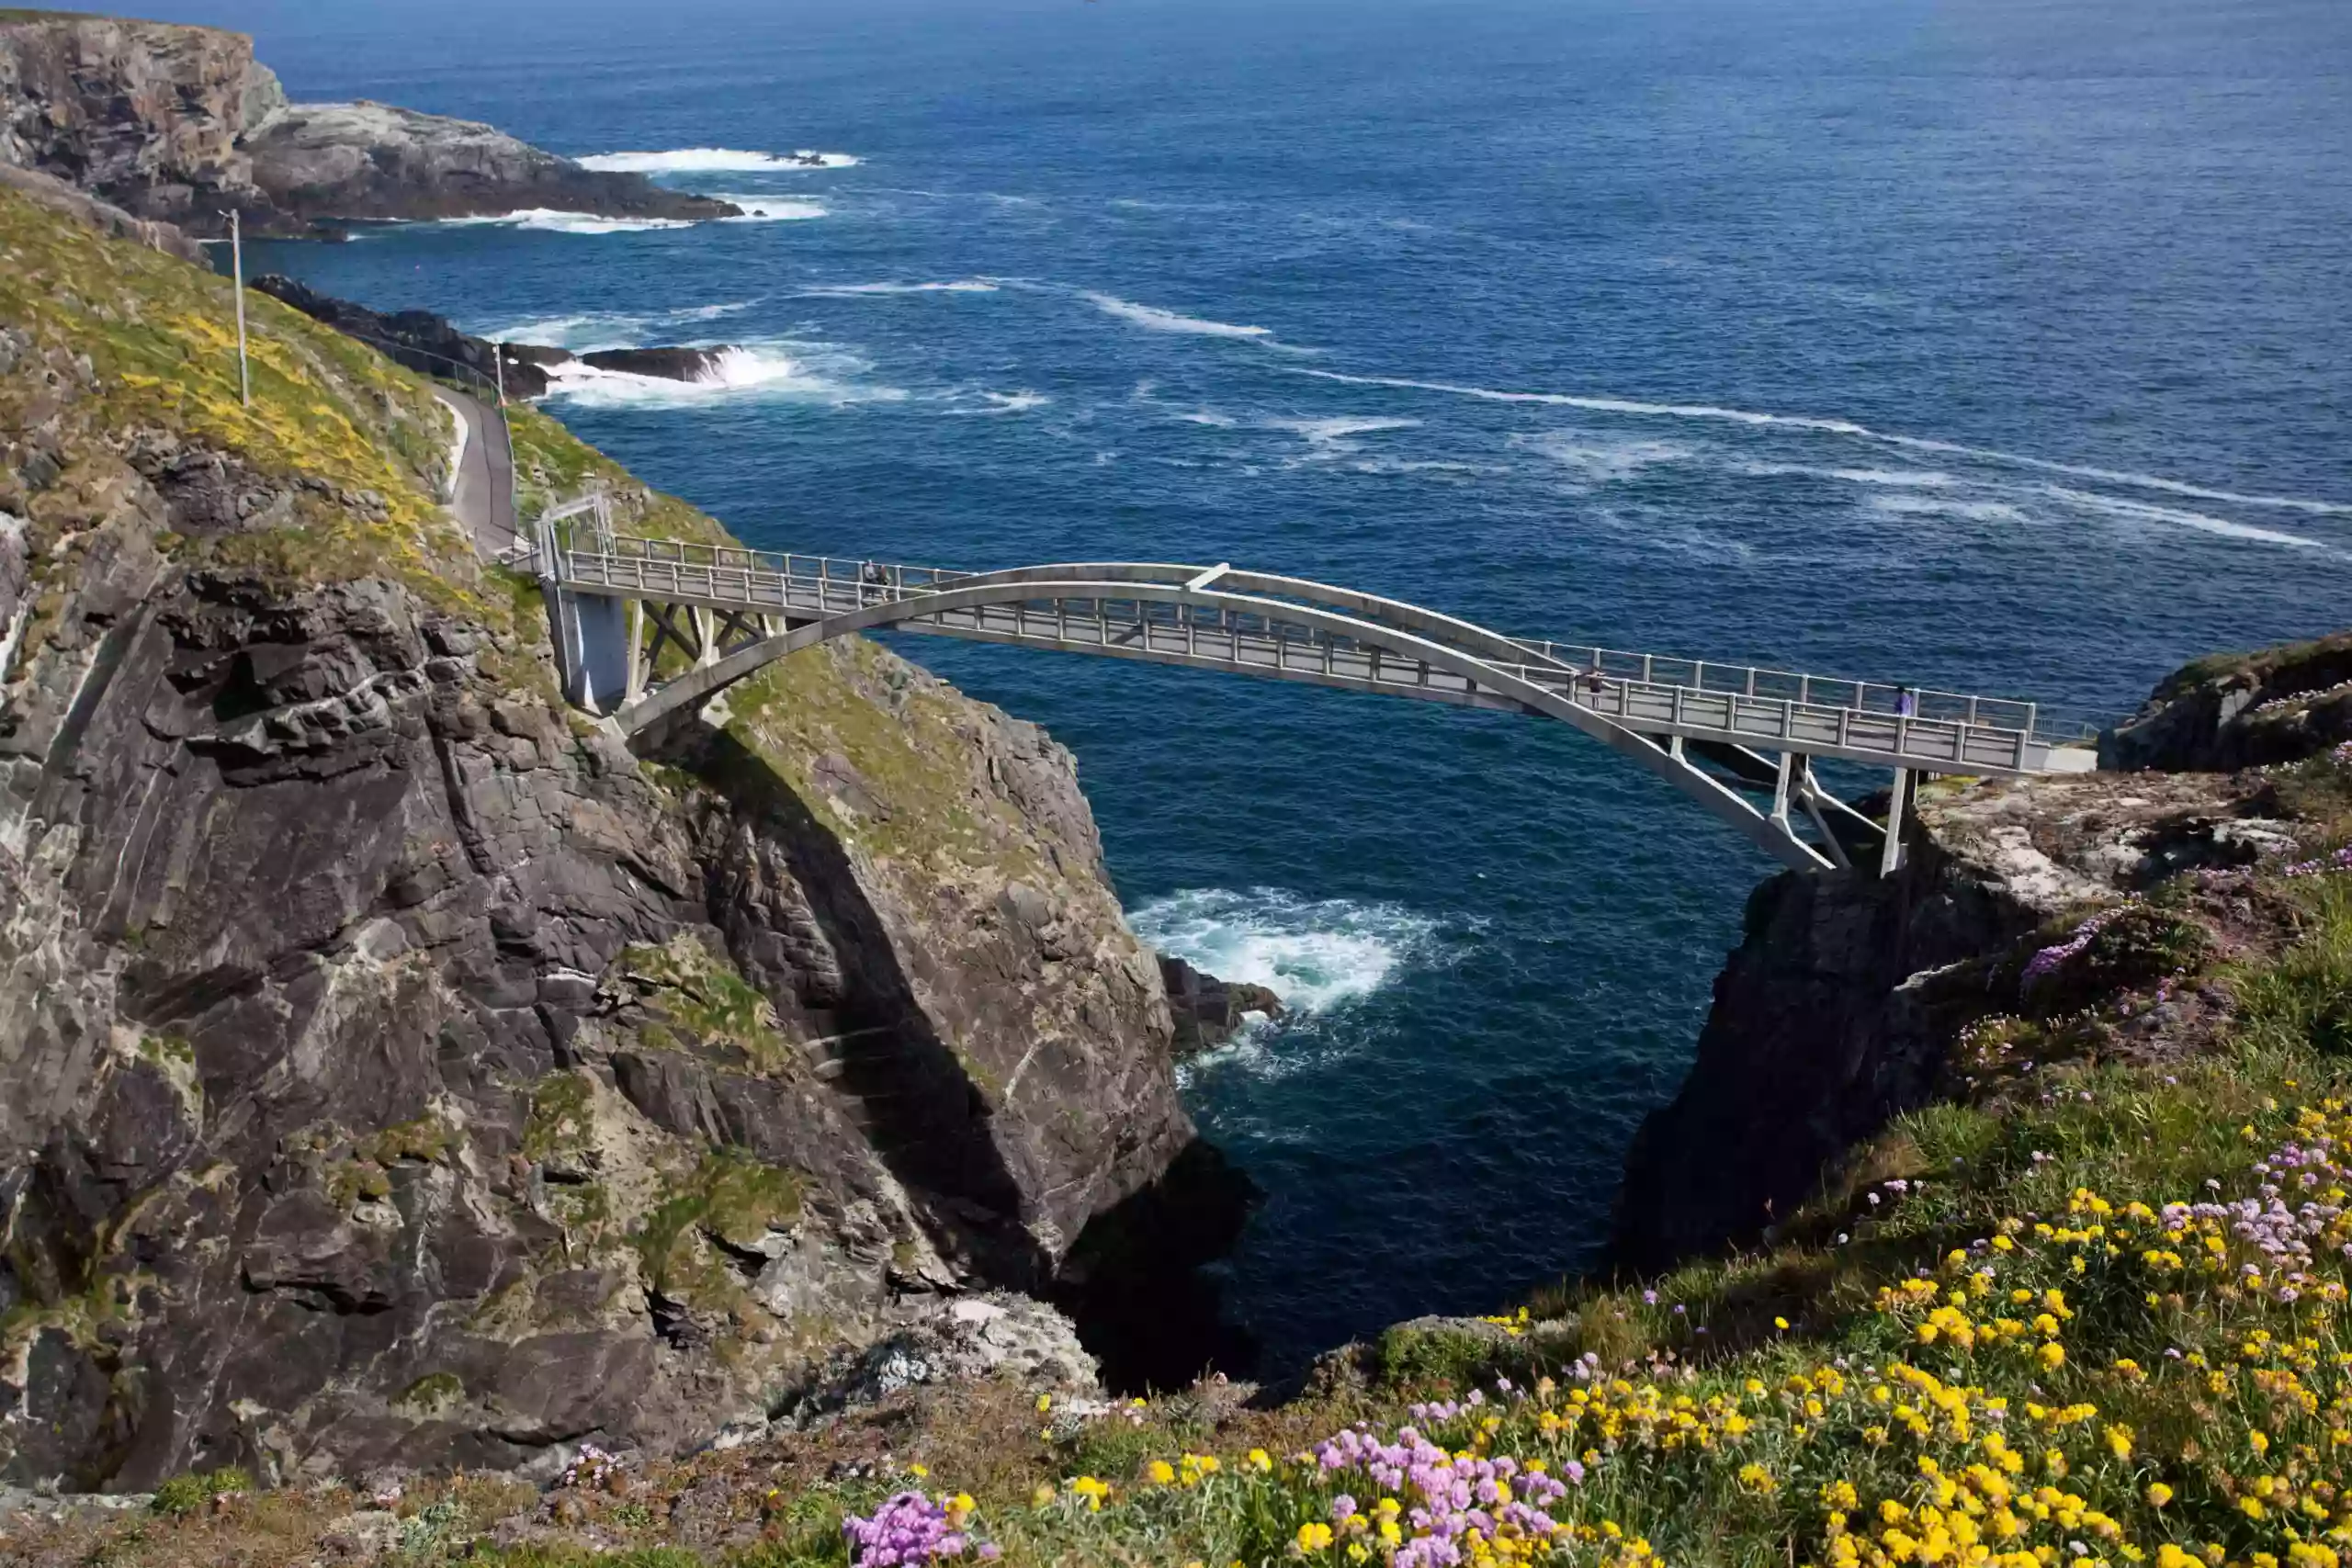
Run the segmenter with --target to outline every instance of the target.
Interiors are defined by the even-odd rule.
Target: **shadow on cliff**
[[[915,997],[881,917],[869,900],[841,842],[766,760],[724,731],[697,725],[672,729],[645,749],[690,770],[730,802],[736,822],[778,851],[824,941],[842,965],[839,996],[825,998],[837,1029],[831,1039],[840,1074],[833,1083],[893,1177],[907,1190],[936,1247],[946,1256],[990,1282],[1039,1291],[1053,1275],[1053,1262],[1021,1224],[1027,1198],[990,1133],[990,1107],[953,1051],[942,1041]],[[742,887],[715,880],[708,891],[709,915],[748,977],[772,992],[793,983],[748,950],[760,921]]]
[[[1259,1189],[1214,1145],[1196,1138],[1183,1148],[1158,1179],[1089,1223],[1066,1258],[1050,1297],[1075,1322],[1083,1346],[1102,1362],[1105,1385],[1120,1396],[1182,1390],[1210,1371],[1245,1377],[1255,1370],[1259,1349],[1253,1336],[1222,1318],[1222,1283],[1212,1267],[1232,1252]]]

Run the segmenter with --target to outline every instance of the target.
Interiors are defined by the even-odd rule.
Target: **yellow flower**
[[[1036,1399],[1035,1408],[1040,1413],[1050,1411],[1052,1400],[1049,1393],[1040,1393]]]
[[[2045,1370],[2055,1371],[2064,1363],[2065,1352],[2062,1345],[2053,1341],[2045,1343],[2038,1350],[2037,1359]]]
[[[927,1477],[930,1473],[926,1466],[920,1463],[910,1463],[907,1468],[908,1474],[919,1479]]]
[[[1261,1448],[1254,1448],[1248,1452],[1247,1461],[1249,1467],[1262,1473],[1271,1472],[1272,1464],[1270,1455]]]
[[[2146,1489],[2145,1495],[2150,1506],[2159,1508],[2165,1506],[2175,1495],[2172,1487],[2161,1482],[2151,1483]]]
[[[1333,1531],[1330,1525],[1316,1522],[1300,1525],[1295,1540],[1296,1546],[1303,1554],[1327,1550],[1333,1542]]]
[[[1790,1325],[1788,1320],[1784,1317],[1776,1315],[1773,1321],[1775,1328],[1781,1331],[1786,1331]]]
[[[1056,1488],[1049,1483],[1041,1483],[1033,1490],[1032,1500],[1033,1506],[1044,1508],[1055,1501],[1057,1495]]]
[[[1156,1484],[1166,1485],[1174,1483],[1176,1472],[1165,1460],[1153,1460],[1148,1467],[1148,1477]]]
[[[1759,1495],[1769,1495],[1777,1489],[1777,1483],[1770,1472],[1759,1464],[1752,1462],[1742,1467],[1737,1473],[1738,1482],[1745,1490]]]

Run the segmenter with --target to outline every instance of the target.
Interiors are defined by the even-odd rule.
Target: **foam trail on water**
[[[956,294],[998,293],[1000,285],[984,279],[962,279],[944,282],[883,282],[814,287],[797,291],[802,298],[858,298],[906,296],[941,293]]]
[[[1301,367],[1294,373],[1348,384],[1428,391],[1495,402],[1546,405],[1636,416],[1724,422],[1756,427],[1796,429],[1879,443],[1910,450],[1967,457],[2052,473],[2219,502],[2297,511],[2314,515],[2352,516],[2352,503],[2225,491],[2151,475],[2060,462],[1964,444],[1884,432],[1843,419],[1763,412],[1706,405],[1668,404],[1560,393],[1507,390],[1402,378],[1373,377]],[[2280,535],[2280,539],[2308,545],[2314,542]]]
[[[1261,326],[1235,324],[1186,316],[1171,310],[1123,299],[1108,294],[1090,291],[1081,296],[1103,312],[1151,331],[1238,339],[1263,340],[1272,338],[1272,330]]]
[[[2339,556],[2346,555],[2321,541],[2200,513],[2092,493],[2058,485],[2035,486],[2041,493],[2098,514],[2127,521],[2161,523],[2227,537],[2250,540]]]
[[[1426,950],[1438,930],[1434,921],[1397,905],[1338,899],[1310,900],[1280,889],[1260,887],[1247,890],[1188,889],[1149,902],[1130,915],[1130,925],[1148,944],[1226,980],[1266,986],[1295,1011],[1312,1015],[1359,998],[1379,989],[1400,966]]]
[[[801,152],[788,156],[764,152],[714,148],[695,148],[657,152],[626,152],[585,156],[575,161],[582,167],[594,171],[650,174],[704,172],[781,172],[854,167],[860,161],[850,153]]]
[[[1650,467],[1686,461],[1697,456],[1697,449],[1683,444],[1661,441],[1615,438],[1595,432],[1551,432],[1524,441],[1524,445],[1590,483],[1604,484],[1634,478]]]

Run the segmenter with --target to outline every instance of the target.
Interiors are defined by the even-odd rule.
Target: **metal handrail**
[[[1912,701],[1909,716],[1988,730],[2041,735],[2046,719],[2038,702],[1805,673],[1771,668],[1515,637],[1511,641],[1540,660],[1610,681],[1788,701],[1807,708],[1849,710],[1904,717],[1904,699]],[[614,556],[684,567],[765,573],[791,580],[812,574],[817,581],[854,581],[875,562],[676,540],[618,536],[612,540]],[[892,587],[935,590],[978,574],[948,569],[883,564]]]
[[[1792,675],[1797,693],[1772,692],[1763,671],[1737,690],[1670,678],[1699,662],[1646,656],[1648,680],[1564,668],[1546,644],[1531,647],[1544,663],[1480,662],[1500,672],[1544,688],[1603,717],[1768,742],[1823,744],[1889,757],[2030,771],[2041,742],[2028,724],[1997,722],[2010,711],[2030,719],[2033,705],[1947,695],[1973,705],[1957,716],[1891,711],[1815,697],[1816,686],[1831,695],[1865,684]],[[581,552],[565,541],[558,570],[566,580],[645,591],[694,591],[780,611],[807,610],[820,617],[934,594],[975,574],[678,541],[621,537],[610,548]],[[1157,628],[1182,629],[1191,651],[1203,629],[1228,639],[1228,657],[1238,661],[1245,640],[1270,649],[1276,671],[1305,669],[1332,674],[1340,653],[1366,655],[1368,683],[1385,684],[1374,651],[1341,634],[1284,622],[1272,613],[1142,602],[1115,595],[1063,593],[995,607],[1015,613],[1013,636],[1065,642],[1073,607],[1105,628],[1100,646],[1112,647],[1136,633],[1108,634],[1113,626],[1141,628],[1146,651]],[[1055,615],[1055,634],[1029,633],[1025,616],[1033,611]],[[591,509],[583,502],[547,520],[560,535],[563,520]],[[1431,673],[1425,664],[1408,683],[1427,688]],[[1295,661],[1290,649],[1306,644]]]

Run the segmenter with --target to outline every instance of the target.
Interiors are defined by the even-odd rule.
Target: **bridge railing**
[[[1910,697],[1911,716],[2032,734],[2038,728],[2039,708],[2033,702],[1815,675],[1803,672],[1545,641],[1520,641],[1519,646],[1584,672],[1597,672],[1608,679],[1793,702],[1806,705],[1839,708],[1904,717],[1905,696]]]
[[[2049,738],[2036,736],[2037,705],[1923,688],[1908,688],[1913,712],[1904,713],[1904,686],[1577,645],[1528,640],[1526,663],[1484,662],[1602,716],[1645,730],[1704,731],[1785,749],[1881,754],[1924,765],[2032,771],[2047,752]],[[1323,628],[1283,620],[1278,605],[1261,612],[1108,595],[1057,596],[953,613],[933,629],[1078,646],[1165,651],[1464,700],[1476,683]],[[652,597],[679,593],[797,617],[820,618],[940,592],[977,574],[947,570],[614,535],[586,517],[558,536],[557,576]]]

